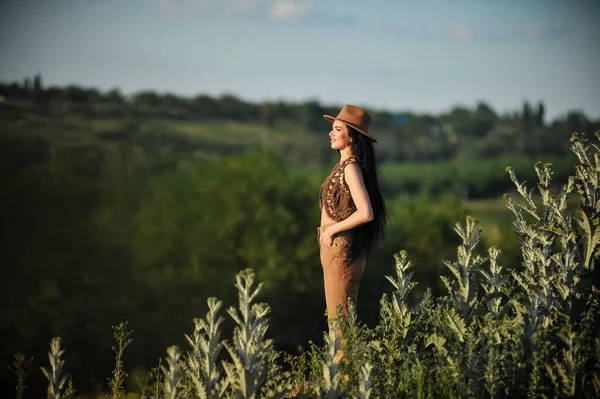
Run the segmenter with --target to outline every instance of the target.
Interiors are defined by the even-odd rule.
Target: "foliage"
[[[15,354],[13,364],[8,366],[9,369],[14,375],[17,380],[16,389],[16,399],[22,399],[24,392],[28,385],[25,385],[25,381],[29,373],[26,369],[33,359],[28,357],[21,353]]]
[[[48,381],[48,386],[47,395],[48,399],[58,399],[69,398],[73,396],[74,392],[71,385],[69,384],[65,386],[69,380],[68,374],[65,374],[63,369],[64,365],[64,358],[63,360],[64,351],[61,347],[61,341],[60,337],[55,337],[51,340],[50,347],[50,351],[48,354],[50,365],[50,369],[41,368]]]
[[[176,342],[193,316],[204,308],[208,296],[230,297],[227,283],[241,267],[253,266],[265,286],[263,292],[273,310],[271,332],[280,348],[290,349],[311,339],[317,340],[324,320],[313,316],[321,312],[322,291],[314,233],[314,188],[300,178],[289,176],[281,165],[265,154],[250,154],[197,165],[183,165],[178,170],[147,176],[146,158],[134,153],[109,152],[99,179],[80,176],[80,165],[56,156],[50,164],[23,168],[18,176],[6,176],[2,210],[8,237],[2,244],[5,262],[12,265],[3,281],[4,332],[9,346],[2,349],[7,353],[25,351],[39,358],[43,349],[40,337],[61,334],[72,353],[81,354],[71,359],[73,381],[89,381],[96,375],[108,375],[114,363],[109,341],[101,331],[119,319],[128,319],[138,333],[137,343],[129,348],[137,366],[149,367],[160,354],[159,348],[166,342]],[[359,311],[372,324],[376,322],[377,300],[384,288],[378,281],[387,268],[392,254],[398,245],[404,245],[413,254],[421,287],[439,285],[432,279],[438,272],[433,269],[442,257],[450,256],[453,239],[450,224],[464,213],[457,201],[436,202],[419,198],[390,200],[393,219],[384,245],[374,254],[365,273]],[[77,390],[95,391],[104,389],[101,384],[84,382]],[[95,309],[95,317],[89,318],[87,309]],[[28,301],[16,300],[27,296]]]
[[[125,322],[113,327],[113,333],[114,337],[117,342],[117,347],[111,347],[116,356],[115,361],[115,367],[113,371],[113,377],[108,381],[111,389],[111,394],[110,399],[122,399],[123,382],[127,376],[123,369],[123,360],[122,360],[124,352],[127,347],[132,341],[130,337],[133,332],[132,330],[128,330],[127,322]]]
[[[380,323],[372,329],[358,321],[353,303],[349,303],[349,311],[332,330],[340,329],[342,335],[324,335],[324,348],[313,347],[310,352],[284,358],[292,370],[284,372],[274,360],[279,356],[266,336],[269,307],[264,303],[254,303],[263,285],[254,286],[255,273],[248,269],[237,274],[238,307],[227,311],[235,323],[232,342],[221,339],[221,302],[212,297],[208,302],[209,310],[205,319],[195,321],[194,335],[187,336],[191,349],[184,353],[174,346],[168,349],[167,366],[162,366],[164,377],[164,396],[171,398],[198,397],[204,398],[313,397],[329,398],[354,397],[597,397],[600,393],[600,332],[596,323],[600,316],[597,267],[600,227],[600,147],[583,136],[573,135],[572,147],[579,161],[575,173],[555,194],[549,189],[552,176],[551,165],[535,164],[539,180],[537,190],[542,201],[537,205],[525,184],[520,182],[511,167],[507,170],[522,199],[519,203],[507,195],[504,200],[514,216],[514,227],[520,243],[523,261],[520,267],[508,269],[498,263],[499,248],[490,247],[485,257],[474,252],[483,234],[478,221],[471,217],[454,229],[462,241],[457,250],[457,260],[443,262],[452,274],[442,278],[448,294],[434,299],[429,290],[420,298],[410,301],[410,293],[416,285],[407,252],[401,251],[395,255],[395,277],[387,276],[394,290],[380,299]],[[52,341],[50,355],[51,371],[43,369],[49,382],[48,397],[66,397],[60,338]],[[580,205],[575,212],[567,212],[567,198],[575,189],[580,193]],[[345,343],[343,360],[335,361],[342,339]],[[227,359],[219,358],[222,347],[227,348]]]
[[[186,344],[183,335],[191,318],[207,309],[209,296],[232,300],[229,281],[243,268],[254,267],[270,309],[270,334],[276,347],[290,352],[296,345],[310,343],[287,363],[294,376],[294,392],[320,393],[324,349],[314,344],[325,322],[320,315],[323,295],[314,234],[317,212],[315,194],[336,153],[321,146],[322,137],[310,133],[324,122],[318,112],[336,113],[313,102],[304,105],[273,103],[264,107],[261,123],[252,105],[228,96],[216,99],[200,95],[185,113],[186,99],[141,92],[142,103],[132,103],[116,90],[106,94],[82,88],[45,88],[40,78],[19,95],[20,86],[0,106],[0,178],[0,214],[5,235],[0,247],[7,273],[0,283],[3,347],[0,354],[6,361],[19,351],[41,358],[46,351],[45,337],[61,336],[69,349],[67,363],[80,392],[104,392],[103,379],[115,364],[105,327],[125,318],[137,329],[136,343],[127,348],[136,368],[122,387],[130,392],[135,378],[145,395],[162,396],[165,387],[160,366],[149,369],[167,343]],[[521,171],[536,156],[551,154],[552,178],[544,189],[550,195],[562,190],[555,180],[566,180],[574,159],[589,166],[577,171],[571,190],[586,192],[587,206],[572,195],[547,208],[541,193],[530,196],[542,222],[519,206],[525,223],[548,225],[552,212],[568,216],[578,244],[574,259],[587,266],[585,273],[597,276],[598,236],[593,204],[598,192],[589,182],[594,180],[594,154],[583,155],[584,145],[567,159],[564,132],[591,128],[595,124],[577,112],[545,124],[541,108],[524,107],[522,114],[500,116],[481,103],[476,110],[457,109],[440,116],[407,115],[407,125],[394,124],[391,113],[373,113],[383,161],[415,161],[381,166],[391,219],[386,240],[370,258],[364,277],[357,312],[369,327],[354,335],[359,343],[370,342],[379,315],[378,300],[386,289],[379,280],[393,264],[392,256],[400,246],[411,254],[414,287],[405,300],[413,322],[439,306],[436,297],[447,292],[440,275],[448,279],[453,291],[439,311],[445,319],[460,297],[461,284],[469,286],[466,303],[492,292],[488,307],[502,316],[508,295],[516,297],[524,288],[514,280],[524,269],[526,253],[510,234],[506,207],[491,218],[489,202],[478,201],[465,204],[444,194],[467,198],[488,197],[507,190],[511,178],[502,173],[504,165],[511,164],[521,180],[533,181],[538,173]],[[486,233],[481,240],[498,244],[504,250],[489,252],[479,244],[471,252],[487,261],[471,272],[464,262],[445,262],[475,278],[458,280],[442,259],[450,259],[459,240],[451,226],[477,204]],[[427,380],[427,362],[419,358],[419,368],[405,367],[412,377],[405,384]],[[556,267],[548,259],[526,279],[549,279]],[[486,375],[500,378],[486,389],[497,392],[504,366],[490,364]],[[563,244],[555,234],[542,236],[550,244],[528,243],[556,250]],[[428,342],[428,351],[437,347],[446,336],[437,331]],[[371,395],[378,396],[377,364],[373,363]],[[467,341],[459,320],[452,315],[452,331]],[[527,285],[540,298],[554,291]],[[556,364],[545,381],[561,381]],[[227,317],[221,325],[225,333],[237,325]],[[353,381],[357,383],[362,371],[352,363]],[[589,287],[589,280],[582,279],[574,292]],[[573,305],[573,313],[585,306],[580,297]],[[231,113],[235,113],[237,120],[216,120]],[[565,333],[561,343],[567,349],[570,333]],[[566,282],[582,276],[567,272]],[[524,243],[530,227],[517,237]],[[12,377],[1,375],[4,388]],[[536,373],[544,374],[545,365],[537,366]],[[407,193],[418,197],[392,198]],[[421,160],[443,160],[431,165]],[[29,393],[40,385],[29,383]],[[275,355],[268,362],[282,363]],[[573,340],[573,353],[581,351]],[[29,379],[40,380],[33,372]]]

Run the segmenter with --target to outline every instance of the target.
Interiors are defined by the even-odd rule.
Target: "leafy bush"
[[[324,336],[324,347],[314,346],[296,356],[286,355],[284,364],[267,335],[269,306],[255,301],[262,285],[254,286],[254,271],[247,269],[237,274],[238,307],[227,310],[236,325],[231,339],[221,340],[221,302],[214,298],[208,300],[209,311],[205,318],[195,320],[195,332],[187,338],[191,348],[186,352],[170,346],[165,364],[159,365],[164,375],[159,381],[155,372],[141,384],[142,397],[199,398],[354,397],[600,397],[600,325],[600,299],[598,287],[598,268],[600,260],[600,146],[574,134],[571,148],[578,160],[575,174],[554,194],[550,189],[552,165],[535,164],[541,205],[533,201],[532,194],[511,169],[506,169],[522,200],[516,201],[506,194],[505,201],[514,216],[514,227],[521,247],[523,262],[519,267],[506,268],[498,263],[499,248],[490,247],[485,256],[476,253],[482,232],[476,219],[467,216],[465,224],[456,224],[454,229],[462,241],[457,250],[457,260],[444,262],[451,275],[441,277],[448,294],[435,298],[428,289],[420,299],[411,300],[409,295],[415,286],[411,263],[405,250],[395,254],[395,277],[387,277],[395,289],[380,299],[380,323],[372,329],[358,321],[353,304],[349,305],[349,314],[340,321],[340,335]],[[50,370],[43,369],[49,381],[48,397],[58,398],[76,395],[65,373],[59,338],[51,342]],[[121,355],[130,334],[123,324],[115,328],[117,364],[111,383],[113,397],[122,397]],[[13,366],[18,378],[18,395],[22,395],[24,384],[24,356],[18,355]],[[575,213],[567,213],[567,199],[574,190],[580,194],[580,204]],[[334,360],[343,340],[344,355],[340,363]]]

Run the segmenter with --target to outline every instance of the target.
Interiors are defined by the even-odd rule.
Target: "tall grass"
[[[222,339],[222,303],[215,298],[208,299],[208,312],[205,318],[194,320],[195,330],[187,338],[190,347],[186,351],[170,346],[166,363],[161,365],[162,381],[146,381],[140,397],[193,398],[346,398],[434,397],[438,398],[505,397],[600,397],[600,298],[598,287],[600,253],[600,131],[594,143],[581,135],[573,135],[571,148],[577,159],[576,172],[557,190],[551,190],[552,166],[539,163],[534,166],[539,181],[533,190],[520,182],[513,168],[506,168],[520,198],[505,197],[506,204],[514,216],[514,228],[520,244],[523,261],[521,265],[502,265],[498,263],[499,248],[488,248],[486,256],[477,255],[482,233],[478,221],[470,217],[455,226],[455,231],[462,241],[457,250],[456,260],[443,262],[450,272],[449,277],[441,277],[448,293],[435,299],[429,290],[420,298],[411,301],[409,294],[415,286],[410,256],[404,250],[396,254],[395,276],[387,276],[393,290],[380,299],[380,323],[371,329],[360,322],[353,306],[349,304],[349,314],[340,320],[341,337],[325,335],[322,347],[313,344],[296,356],[286,355],[283,366],[279,360],[282,356],[267,337],[269,306],[255,301],[262,285],[256,285],[254,272],[248,268],[237,275],[238,305],[226,311],[235,324],[232,339]],[[60,339],[54,338],[51,345],[50,370],[43,369],[48,379],[48,398],[63,398],[75,393],[66,386]],[[111,383],[113,397],[120,396],[123,376],[120,359],[130,339],[125,328],[115,329],[117,364]],[[579,193],[581,203],[575,212],[567,212],[567,200],[575,192]],[[341,338],[344,342],[344,356],[340,362],[335,361]],[[24,383],[19,379],[17,396],[22,395]],[[533,201],[534,190],[542,201]],[[21,361],[16,370],[23,369]]]

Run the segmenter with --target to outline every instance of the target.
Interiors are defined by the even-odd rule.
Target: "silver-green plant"
[[[371,373],[374,367],[367,361],[362,367],[359,382],[359,386],[358,391],[355,396],[356,399],[371,399],[372,390],[372,386]]]
[[[485,344],[483,335],[478,333],[480,328],[477,275],[481,265],[487,260],[480,255],[476,255],[475,250],[482,236],[482,231],[477,220],[467,215],[464,226],[458,222],[453,229],[463,239],[457,250],[457,261],[443,261],[452,274],[451,277],[439,276],[448,290],[448,297],[442,299],[441,303],[445,309],[445,328],[441,328],[440,335],[435,332],[429,337],[426,346],[430,343],[436,348],[438,356],[437,367],[434,368],[436,374],[447,381],[456,380],[453,391],[466,393],[477,396],[482,394],[481,388],[477,382],[483,377],[481,364],[484,360],[479,355]]]
[[[568,324],[561,329],[559,336],[562,341],[566,344],[566,348],[562,350],[561,356],[553,359],[554,364],[545,363],[545,368],[552,381],[556,393],[560,392],[565,395],[571,397],[575,395],[576,391],[576,381],[577,377],[575,364],[580,346],[577,340],[576,334],[571,330],[572,326]],[[558,359],[562,356],[562,361]]]
[[[584,269],[593,269],[600,261],[600,145],[594,143],[590,143],[583,136],[575,134],[572,138],[572,150],[578,158],[579,163],[576,167],[575,181],[575,185],[581,197],[581,204],[578,210],[577,220],[582,232],[580,251]],[[600,131],[596,131],[595,135],[600,141]]]
[[[600,208],[598,199],[600,167],[598,145],[585,145],[579,136],[572,147],[578,156],[577,174],[557,190],[551,185],[552,165],[536,163],[535,168],[538,175],[537,196],[516,178],[516,174],[509,167],[508,172],[524,202],[519,203],[506,196],[507,206],[515,215],[514,225],[522,250],[523,262],[521,266],[502,267],[498,261],[499,250],[494,247],[488,249],[486,258],[475,253],[481,234],[481,229],[473,218],[468,217],[465,225],[457,225],[455,229],[462,239],[455,262],[444,262],[452,274],[442,278],[448,290],[449,296],[434,299],[426,295],[416,306],[409,306],[405,295],[412,276],[406,272],[408,263],[405,257],[397,256],[396,271],[398,279],[389,279],[395,288],[390,300],[384,295],[381,304],[381,319],[370,345],[373,349],[375,387],[377,394],[386,397],[405,396],[482,397],[551,396],[555,393],[576,398],[593,391],[598,396],[597,384],[600,367],[595,346],[598,330],[595,322],[600,316],[599,292],[590,276],[598,257],[597,231]],[[569,195],[576,187],[582,196],[580,209],[573,213],[569,211]],[[407,376],[412,377],[412,383],[407,383]],[[392,368],[395,376],[386,370]]]
[[[562,383],[560,389],[563,393],[575,395],[583,391],[583,387],[575,388],[572,378],[578,367],[571,358],[584,340],[580,314],[576,309],[578,304],[586,301],[594,287],[589,274],[595,268],[596,248],[600,242],[600,202],[597,197],[600,187],[600,154],[598,144],[589,144],[585,136],[573,134],[571,148],[577,157],[576,174],[565,183],[555,196],[551,191],[552,165],[536,163],[535,167],[539,180],[538,189],[541,205],[536,205],[532,191],[527,191],[525,184],[518,181],[512,168],[506,168],[525,203],[515,203],[509,196],[505,196],[508,207],[515,216],[515,229],[520,241],[523,259],[522,270],[512,269],[511,274],[522,290],[522,294],[512,303],[528,316],[525,322],[525,348],[531,355],[531,365],[528,394],[532,396],[543,395],[550,391],[547,387],[551,379],[556,389],[557,380]],[[575,214],[567,212],[569,195],[576,187],[580,195],[580,204]],[[553,354],[564,345],[567,351],[562,363],[558,363]],[[575,332],[564,335],[560,328],[572,325]],[[553,367],[561,380],[554,377]]]
[[[223,303],[212,296],[207,302],[208,306],[208,312],[205,319],[194,319],[194,323],[195,327],[193,335],[185,335],[191,347],[191,351],[186,358],[186,374],[190,381],[197,396],[202,399],[216,399],[224,397],[228,386],[229,380],[223,377],[223,372],[219,365],[218,358],[223,346],[221,339],[221,325],[225,319],[219,313]]]
[[[360,380],[363,376],[363,366],[370,361],[372,348],[369,344],[372,339],[372,333],[365,324],[361,323],[358,316],[354,301],[349,297],[347,303],[347,311],[343,313],[341,303],[338,307],[339,321],[339,331],[341,342],[341,349],[343,352],[343,356],[338,356],[341,360],[341,371],[344,376],[342,383],[342,387],[345,392],[356,392],[359,388]]]
[[[340,397],[342,393],[341,381],[341,363],[336,360],[341,344],[341,335],[336,333],[340,328],[338,320],[330,320],[330,332],[325,334],[324,335],[325,349],[326,349],[324,362],[322,362],[323,378],[324,376],[323,385],[319,391],[319,397],[322,399],[336,399]]]
[[[487,296],[487,308],[495,318],[500,315],[500,307],[503,298],[502,296],[505,291],[505,286],[504,279],[501,273],[504,268],[498,264],[497,260],[500,250],[494,246],[488,249],[489,271],[484,270],[480,270],[480,272],[486,280],[480,284],[485,291]]]
[[[462,243],[458,248],[458,259],[456,262],[444,261],[444,263],[454,276],[454,279],[450,279],[444,276],[440,276],[450,295],[453,301],[455,309],[460,313],[460,318],[448,316],[448,319],[451,327],[458,334],[459,340],[462,340],[463,330],[457,323],[461,324],[469,323],[473,313],[473,307],[475,303],[477,295],[477,287],[474,281],[475,273],[474,273],[485,260],[483,257],[474,254],[474,249],[479,242],[482,234],[482,230],[476,220],[471,217],[467,217],[465,227],[458,223],[453,228],[462,239]]]
[[[510,294],[506,276],[503,272],[504,268],[498,263],[499,249],[493,246],[488,251],[489,270],[479,270],[483,278],[481,285],[485,292],[482,302],[486,304],[488,313],[483,313],[481,320],[481,332],[484,339],[482,347],[484,367],[483,375],[485,392],[492,398],[507,394],[507,388],[510,384],[505,382],[522,359],[516,357],[518,342],[512,337],[519,336],[522,331],[522,319],[518,317],[513,317],[507,307]]]
[[[167,366],[161,366],[164,376],[164,399],[178,399],[183,398],[180,388],[184,375],[183,368],[182,351],[176,346],[172,346],[167,349],[167,359],[166,357]]]
[[[287,391],[291,389],[291,385],[288,381],[282,380],[279,389],[266,389],[266,393],[261,391],[266,381],[269,370],[269,358],[273,350],[273,344],[272,339],[265,338],[268,327],[268,320],[267,316],[270,310],[266,303],[253,303],[262,288],[262,283],[255,287],[254,283],[255,275],[251,269],[246,269],[236,276],[236,287],[238,291],[238,308],[232,307],[227,311],[236,324],[233,335],[233,345],[226,342],[224,344],[233,362],[223,362],[223,364],[232,393],[233,398],[253,399],[264,396],[269,397],[283,397]]]
[[[412,280],[414,272],[407,272],[412,266],[411,262],[408,258],[406,251],[401,251],[397,254],[394,254],[395,264],[396,278],[385,276],[393,286],[394,290],[391,296],[391,305],[396,317],[393,318],[396,322],[392,329],[398,334],[400,339],[403,340],[406,338],[411,322],[411,313],[407,301],[411,291],[418,284]],[[382,309],[388,310],[389,307],[382,306]],[[382,314],[384,321],[386,318],[386,313]]]
[[[48,354],[49,358],[50,366],[49,370],[43,367],[40,368],[46,377],[49,383],[47,391],[47,395],[48,399],[60,399],[69,397],[74,393],[71,386],[64,387],[70,377],[63,371],[64,361],[62,358],[64,351],[61,347],[61,337],[55,337],[51,339],[50,350]]]
[[[414,386],[419,384],[421,380],[414,378],[413,372],[419,368],[415,365],[418,361],[417,354],[417,342],[420,337],[415,326],[415,314],[409,303],[409,296],[412,290],[418,283],[412,281],[413,272],[408,270],[413,267],[406,251],[401,251],[394,255],[396,277],[386,276],[394,288],[392,295],[383,294],[380,303],[380,324],[372,331],[373,337],[369,343],[374,359],[370,361],[374,366],[371,376],[373,380],[373,389],[379,393],[375,396],[388,397],[404,396],[412,394],[420,388]]]
[[[550,310],[556,295],[552,292],[557,275],[556,258],[552,253],[552,248],[560,233],[567,234],[567,239],[559,241],[563,246],[563,250],[569,253],[573,245],[572,231],[568,218],[563,216],[566,209],[568,195],[574,188],[572,179],[564,186],[556,199],[552,197],[549,189],[552,173],[551,164],[542,165],[536,162],[535,168],[540,181],[538,188],[543,203],[540,211],[533,198],[533,190],[528,192],[525,183],[519,182],[514,171],[509,166],[507,170],[519,193],[526,203],[515,203],[509,195],[505,195],[507,206],[512,212],[515,218],[514,224],[515,230],[520,242],[523,259],[523,270],[512,269],[511,274],[525,294],[523,298],[525,308],[529,317],[526,327],[526,337],[531,343],[539,324],[544,329],[548,328],[553,320],[550,314]],[[529,222],[522,211],[524,211],[533,218],[533,222]]]

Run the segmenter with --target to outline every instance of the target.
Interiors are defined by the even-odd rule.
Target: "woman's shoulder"
[[[358,164],[354,158],[349,158],[351,159],[346,160],[343,165],[341,169],[340,183],[343,192],[350,195],[350,190],[347,181],[347,177],[349,174],[352,179],[360,178],[362,174],[360,168]]]
[[[341,166],[342,173],[347,173],[348,171],[353,172],[360,173],[360,168],[355,158],[353,157],[352,157],[343,162]]]

